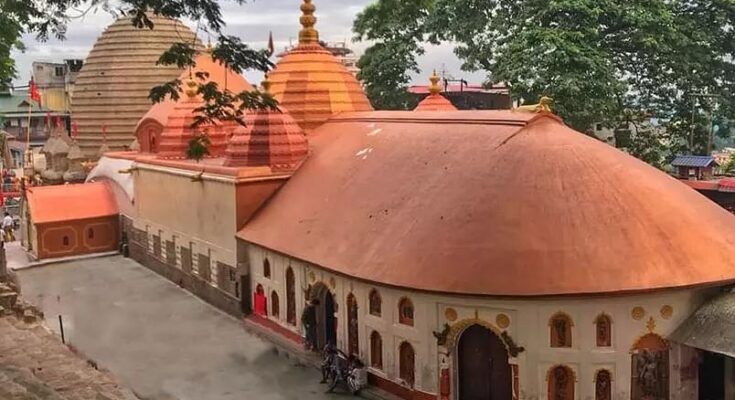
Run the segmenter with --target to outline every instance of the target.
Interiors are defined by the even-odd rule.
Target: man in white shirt
[[[5,241],[10,242],[14,241],[14,222],[12,218],[8,212],[6,212],[2,222],[2,226],[4,234]]]

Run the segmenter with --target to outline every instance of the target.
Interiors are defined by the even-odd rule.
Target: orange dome
[[[202,101],[196,93],[196,82],[189,78],[184,84],[183,94],[170,111],[159,142],[158,157],[168,159],[181,159],[186,158],[186,151],[189,142],[195,135],[198,130],[206,133],[210,140],[209,156],[216,157],[224,153],[227,138],[226,129],[221,126],[204,126],[197,128],[191,127],[195,121],[195,109],[201,106]]]
[[[257,166],[269,166],[274,170],[293,170],[304,160],[308,152],[308,142],[303,131],[292,117],[285,111],[264,110],[246,114],[246,127],[238,127],[229,141],[224,165],[232,167]],[[264,87],[268,87],[267,82],[264,82]]]
[[[441,89],[438,84],[440,78],[436,74],[435,70],[430,78],[431,85],[429,87],[430,94],[419,103],[413,111],[453,111],[457,109],[450,101],[440,94]]]
[[[170,99],[153,105],[138,123],[136,127],[135,134],[143,152],[157,152],[161,134],[168,123],[169,119],[176,108],[177,103]],[[199,72],[209,73],[208,80],[217,83],[220,89],[227,89],[235,93],[247,90],[252,90],[253,86],[240,75],[213,60],[209,52],[203,52],[194,59],[196,65],[191,72],[185,71],[178,78],[185,83],[189,78]],[[212,145],[210,149],[211,156],[221,156],[226,146],[226,138],[235,128],[235,123],[224,123],[217,128],[222,131],[223,139],[216,135],[210,138]],[[196,106],[187,108],[192,110],[201,105],[201,100]],[[178,102],[188,100],[183,95]]]
[[[318,33],[313,27],[317,19],[313,15],[315,8],[310,0],[304,0],[301,9],[303,13],[300,20],[303,28],[300,32],[298,46],[283,56],[269,76],[272,83],[272,94],[304,130],[310,131],[321,125],[334,114],[340,112],[367,111],[372,109],[358,81],[335,56],[319,44]]]

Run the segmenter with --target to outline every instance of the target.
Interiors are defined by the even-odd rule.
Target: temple
[[[145,108],[130,96],[130,111],[114,113],[75,99],[80,127],[80,148],[89,152],[101,146],[97,123],[110,116],[110,148],[80,187],[91,186],[113,201],[119,220],[119,240],[124,253],[219,308],[246,321],[275,339],[300,343],[303,332],[300,317],[306,303],[318,298],[316,336],[318,349],[330,343],[366,362],[371,383],[402,398],[451,400],[697,399],[700,387],[723,386],[727,399],[735,396],[728,340],[701,340],[715,331],[703,315],[726,318],[728,308],[721,305],[735,279],[735,221],[732,215],[673,178],[628,155],[566,126],[552,111],[551,98],[517,110],[459,111],[443,96],[433,73],[430,95],[413,111],[373,111],[357,79],[319,42],[313,1],[303,0],[299,44],[281,58],[261,88],[279,100],[280,110],[248,112],[245,125],[220,123],[193,129],[193,110],[202,103],[188,72],[168,71],[184,81],[180,98]],[[96,64],[88,60],[79,78],[84,100],[101,91],[118,63]],[[213,80],[242,90],[252,85],[215,62],[196,62]],[[186,158],[186,144],[201,131],[211,140],[210,155],[198,161]],[[33,203],[53,194],[40,191],[32,196],[29,228],[41,234],[44,211]],[[89,237],[89,218],[109,218],[101,214],[70,217],[67,225]],[[112,33],[123,30],[124,21],[113,24],[89,56],[95,58]],[[137,92],[153,83],[146,80],[139,85],[124,84],[119,90]],[[700,364],[708,362],[709,372],[702,374]],[[98,78],[88,77],[94,66]]]

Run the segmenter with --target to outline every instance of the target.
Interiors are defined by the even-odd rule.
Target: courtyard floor
[[[129,259],[118,256],[73,261],[18,271],[23,297],[43,310],[48,326],[59,333],[58,315],[63,317],[65,338],[83,354],[109,370],[122,382],[143,399],[158,400],[234,400],[327,399],[352,398],[345,394],[325,394],[316,370],[299,365],[277,353],[272,345],[244,331],[241,322],[220,312],[167,280]]]

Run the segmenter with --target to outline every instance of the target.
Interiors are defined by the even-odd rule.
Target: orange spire
[[[448,111],[457,110],[455,106],[450,101],[440,94],[441,92],[441,88],[439,84],[440,79],[435,70],[429,79],[431,84],[430,84],[428,89],[429,93],[416,107],[413,111]]]
[[[312,0],[304,0],[300,8],[302,12],[302,16],[300,17],[300,21],[302,28],[299,34],[299,45],[310,44],[319,44],[319,36],[318,32],[314,27],[318,19],[314,15],[316,8],[312,3]]]
[[[270,94],[271,83],[268,78],[268,73],[266,73],[265,72],[263,81],[261,83],[262,88],[264,93],[266,93]]]

